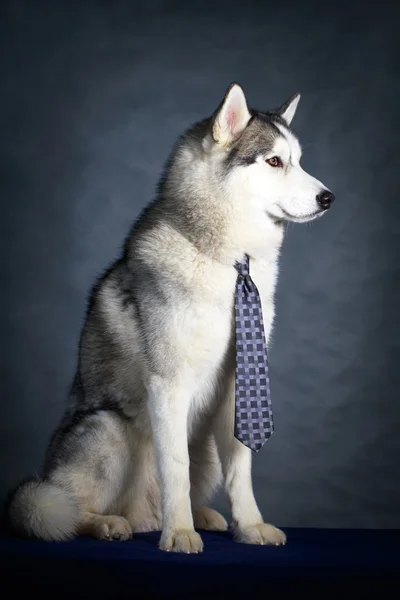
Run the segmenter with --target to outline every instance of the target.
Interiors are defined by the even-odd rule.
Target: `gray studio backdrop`
[[[1,263],[1,431],[0,454],[1,498],[22,477],[40,469],[48,438],[59,417],[75,367],[78,338],[91,282],[117,254],[132,221],[153,194],[162,165],[177,135],[189,124],[214,110],[232,79],[242,83],[251,105],[261,109],[277,106],[297,90],[303,94],[294,126],[304,146],[303,167],[330,186],[338,197],[329,215],[310,225],[289,225],[281,261],[276,323],[270,355],[273,400],[276,420],[275,434],[254,461],[255,492],[265,517],[281,526],[346,527],[400,527],[399,302],[399,249],[400,213],[398,163],[399,132],[398,11],[390,4],[324,2],[200,2],[2,2],[0,107]]]

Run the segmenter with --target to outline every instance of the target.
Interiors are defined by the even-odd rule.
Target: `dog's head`
[[[224,172],[224,177],[244,200],[261,209],[274,221],[306,222],[321,216],[331,205],[334,199],[332,192],[319,181],[304,171],[300,165],[301,149],[299,142],[289,127],[296,111],[300,96],[296,94],[277,110],[263,113],[249,109],[242,88],[237,84],[231,84],[222,102],[211,119],[207,135],[203,138],[202,145],[204,152],[221,166]]]

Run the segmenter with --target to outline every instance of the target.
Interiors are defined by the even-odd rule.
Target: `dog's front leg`
[[[160,543],[161,550],[190,553],[197,553],[202,551],[203,545],[201,538],[194,529],[190,495],[189,458],[187,429],[189,405],[191,394],[187,386],[182,382],[172,381],[158,377],[151,377],[149,389],[149,410],[160,478],[163,520],[163,528]]]
[[[215,435],[223,472],[225,489],[230,501],[235,538],[238,541],[251,544],[261,544],[280,545],[285,543],[286,538],[284,533],[272,525],[264,523],[262,516],[256,502],[253,491],[251,470],[252,458],[252,451],[234,437],[233,425],[234,421],[234,398],[231,384],[231,391],[219,407],[215,422]]]

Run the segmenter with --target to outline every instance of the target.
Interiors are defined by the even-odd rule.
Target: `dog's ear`
[[[301,96],[299,93],[296,93],[285,103],[277,110],[278,114],[286,121],[289,126],[292,121],[297,109],[298,104]]]
[[[236,83],[232,83],[229,87],[223,100],[215,114],[212,127],[212,136],[215,142],[221,145],[228,145],[238,138],[246,127],[251,117],[247,105],[245,96],[241,87]]]

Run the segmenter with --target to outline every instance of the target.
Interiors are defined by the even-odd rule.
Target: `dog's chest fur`
[[[207,265],[197,278],[193,295],[194,300],[181,313],[179,305],[180,318],[185,320],[187,324],[182,324],[182,332],[185,332],[180,340],[185,367],[191,375],[195,389],[191,399],[191,421],[196,421],[205,411],[212,410],[214,403],[219,403],[218,395],[231,392],[234,379],[235,334],[234,311],[234,296],[237,273],[234,267],[213,263]],[[277,250],[273,254],[250,261],[250,274],[260,293],[267,342],[271,331],[274,315],[274,294],[278,269]]]
[[[196,300],[189,304],[185,314],[181,317],[191,322],[186,330],[191,333],[186,345],[188,361],[198,377],[207,377],[214,368],[221,364],[230,344],[233,344],[235,287],[238,272],[231,266],[213,266],[207,270],[197,283],[199,290],[194,296]],[[250,260],[250,270],[252,278],[260,293],[265,324],[266,336],[268,340],[274,314],[274,294],[277,270],[277,260]]]

